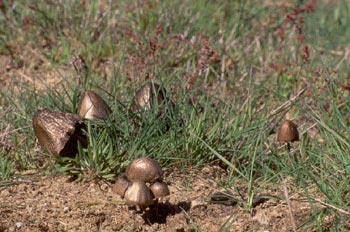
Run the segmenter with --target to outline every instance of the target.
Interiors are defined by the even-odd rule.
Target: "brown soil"
[[[254,199],[254,208],[251,212],[243,207],[242,201],[236,201],[231,199],[240,199],[239,195],[233,195],[234,198],[228,199],[224,195],[212,197],[214,193],[223,192],[229,190],[235,192],[233,187],[225,190],[220,187],[220,183],[226,180],[226,174],[220,167],[205,167],[198,171],[165,170],[165,181],[169,184],[171,195],[160,202],[157,210],[155,206],[143,213],[138,212],[125,204],[121,198],[112,192],[106,183],[96,183],[92,182],[84,183],[69,180],[68,176],[30,176],[10,182],[8,186],[0,187],[0,231],[136,231],[217,231],[221,228],[225,231],[293,231],[293,221],[297,225],[311,215],[310,205],[306,202],[296,201],[290,201],[290,205],[285,201],[269,197],[265,200],[258,197]],[[266,196],[272,196],[284,198],[285,194],[282,187],[275,189],[271,188],[262,193]],[[247,189],[246,184],[235,183],[235,186],[240,186],[241,195],[245,198]],[[288,197],[293,197],[290,192]]]

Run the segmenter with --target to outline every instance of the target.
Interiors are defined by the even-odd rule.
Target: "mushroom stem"
[[[133,221],[133,227],[136,228],[136,211],[132,212],[133,217],[132,215]]]
[[[158,198],[154,200],[156,201],[154,202],[156,209],[156,215],[158,219],[159,215],[159,202]]]
[[[142,205],[138,206],[140,207],[140,212],[142,213],[146,211],[147,206],[142,206],[144,205],[140,206]]]
[[[291,154],[290,150],[291,151],[290,143],[288,141],[287,146],[288,154],[287,152],[288,160],[288,165],[292,167],[293,171],[298,163],[298,159],[296,154]]]
[[[290,152],[291,148],[290,144],[291,143],[287,142],[287,148],[288,152]]]

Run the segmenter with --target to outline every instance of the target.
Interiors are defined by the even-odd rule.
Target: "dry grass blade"
[[[308,198],[309,199],[303,198],[304,199],[297,198],[299,199],[290,198],[290,200],[304,202],[311,202],[309,201],[316,203],[318,203],[323,206],[326,207],[330,208],[337,211],[342,214],[349,216],[350,216],[350,212],[333,205],[325,202],[318,198],[310,198],[312,199]]]
[[[294,96],[292,97],[281,105],[274,110],[270,112],[270,117],[272,117],[290,108],[296,101],[300,99],[300,98],[305,92],[308,88],[309,87],[305,87],[298,91],[298,93]]]
[[[350,212],[344,210],[335,206],[325,202],[317,198],[316,198],[312,200],[314,200],[314,201],[319,203],[324,206],[331,208],[343,214],[350,216]]]
[[[286,181],[283,177],[282,181],[282,185],[285,196],[286,202],[288,206],[288,211],[290,219],[291,224],[293,228],[293,231],[296,232],[296,225],[292,210],[292,208],[288,192],[286,184]]]
[[[10,130],[11,126],[9,123],[1,134],[0,132],[0,142],[1,146],[3,144],[5,144],[7,136],[10,134]]]

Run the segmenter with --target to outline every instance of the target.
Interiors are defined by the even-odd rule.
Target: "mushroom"
[[[132,112],[136,113],[141,111],[145,111],[153,109],[157,107],[163,103],[165,99],[164,95],[166,91],[157,84],[152,82],[147,82],[149,83],[144,84],[136,93],[132,101],[130,108]]]
[[[156,211],[157,216],[158,214],[158,203],[161,198],[169,195],[170,193],[168,186],[166,183],[159,181],[156,182],[150,185],[150,187],[149,187],[155,199]]]
[[[140,206],[141,210],[148,206],[152,205],[154,203],[153,198],[153,196],[151,192],[143,181],[136,181],[131,184],[127,189],[124,196],[127,203],[127,204],[136,205]]]
[[[57,111],[46,109],[36,112],[32,119],[33,126],[34,132],[38,140],[39,144],[47,150],[51,154],[55,156],[72,156],[77,153],[78,145],[78,141],[82,144],[83,148],[87,146],[87,138],[83,131],[85,127],[84,123],[79,116],[74,114]]]
[[[289,120],[285,120],[282,124],[277,134],[277,141],[282,142],[286,142],[288,151],[290,151],[290,142],[300,141],[299,140],[299,135],[297,127],[293,122]]]
[[[161,198],[169,195],[170,194],[169,189],[166,183],[159,181],[156,182],[150,185],[150,189],[153,194],[154,198]]]
[[[124,198],[125,193],[128,188],[131,184],[131,182],[123,175],[124,176],[119,176],[116,181],[113,187],[112,186],[112,191],[117,194],[121,196],[121,198]]]
[[[131,182],[138,181],[153,183],[157,181],[162,180],[163,174],[161,168],[157,162],[153,159],[147,157],[143,157],[141,158],[137,158],[132,161],[129,165],[126,170],[126,176]]]
[[[162,181],[163,173],[157,161],[151,158],[145,157],[134,159],[128,166],[126,170],[125,175],[118,177],[115,184],[112,188],[112,191],[116,193],[126,200],[127,204],[135,205],[140,207],[142,211],[148,206],[152,206],[156,201],[157,203],[159,198],[169,195],[169,190],[167,185]],[[148,187],[147,183],[150,183],[150,187]]]
[[[89,120],[102,119],[106,119],[108,115],[112,112],[110,108],[107,103],[103,100],[103,98],[93,91],[87,91],[82,94],[80,102],[79,110],[79,114],[82,118],[91,119]]]

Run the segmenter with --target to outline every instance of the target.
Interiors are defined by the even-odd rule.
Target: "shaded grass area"
[[[335,4],[327,1],[282,1],[278,2],[244,1],[217,1],[210,3],[206,1],[142,1],[134,3],[127,1],[66,1],[13,1],[1,2],[0,52],[3,69],[0,73],[0,117],[0,179],[19,177],[24,170],[39,169],[47,173],[56,172],[73,173],[90,180],[96,178],[113,179],[134,157],[147,156],[154,157],[164,166],[188,167],[213,162],[219,163],[228,170],[227,186],[238,180],[246,183],[248,187],[247,210],[251,210],[253,197],[270,184],[280,185],[289,176],[293,183],[310,202],[311,208],[316,197],[333,206],[321,211],[314,211],[313,216],[299,227],[318,229],[349,229],[345,219],[349,208],[349,105],[349,47],[346,40],[349,36],[349,7],[347,1],[339,1]],[[75,54],[81,54],[86,60],[89,70],[84,77],[83,90],[93,89],[105,98],[113,110],[111,117],[103,122],[88,122],[89,148],[81,150],[75,159],[53,159],[37,145],[31,125],[31,117],[38,109],[47,108],[76,113],[79,99],[76,73],[69,63]],[[154,80],[166,88],[171,99],[175,104],[173,112],[162,121],[154,115],[143,119],[143,126],[138,125],[128,110],[133,94],[146,80]],[[287,117],[294,120],[299,126],[302,141],[293,145],[290,152],[275,141],[275,134],[281,121]]]

